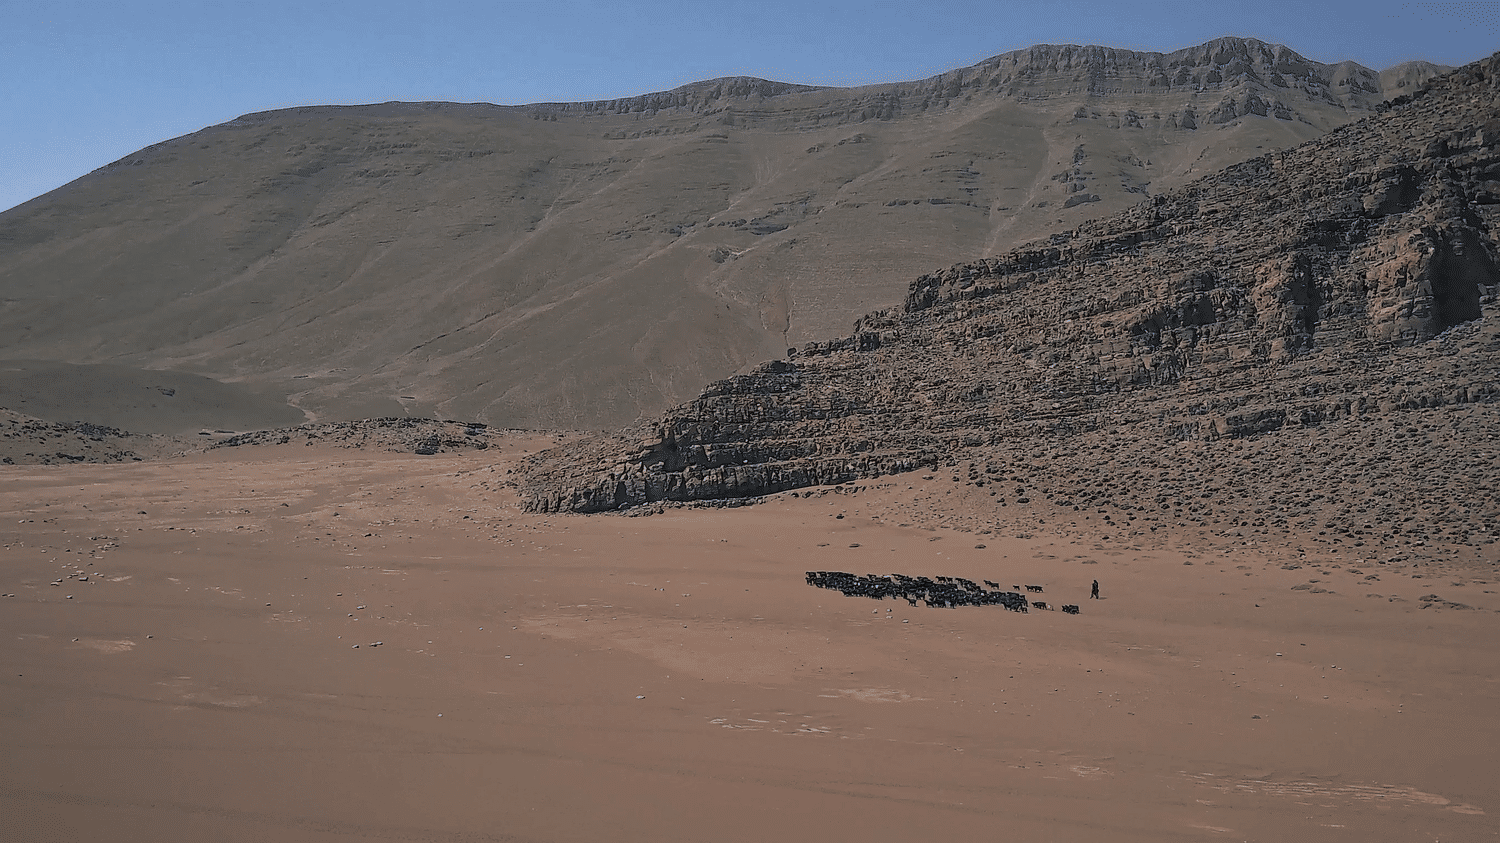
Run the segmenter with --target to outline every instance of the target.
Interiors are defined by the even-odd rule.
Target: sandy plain
[[[923,501],[945,494],[942,479],[917,474],[774,497],[754,507],[675,509],[651,517],[525,515],[505,481],[508,462],[557,439],[516,435],[485,452],[430,457],[290,445],[230,449],[151,463],[4,467],[0,512],[0,840],[438,841],[1089,840],[1490,840],[1499,836],[1500,583],[1457,568],[1373,569],[1346,554],[1309,555],[1278,541],[1208,549],[1187,535],[1106,536],[1109,526],[1050,529],[1040,509],[1033,528],[997,535],[943,528]],[[948,610],[848,597],[804,584],[810,570],[957,576],[1045,588],[1035,599],[1081,605],[1081,614],[976,607]]]

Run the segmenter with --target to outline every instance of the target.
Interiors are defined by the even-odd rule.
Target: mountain
[[[535,510],[591,512],[668,501],[731,499],[922,469],[952,475],[955,494],[988,497],[995,520],[1034,510],[1052,518],[1080,518],[1096,511],[1138,530],[1162,522],[1241,536],[1274,531],[1318,541],[1330,533],[1369,554],[1416,552],[1438,536],[1478,549],[1500,533],[1500,441],[1495,438],[1500,390],[1500,59],[1500,53],[1398,98],[1383,112],[1292,149],[1265,154],[1117,213],[983,260],[962,263],[913,280],[902,305],[866,314],[844,338],[805,344],[789,357],[713,384],[697,399],[647,425],[536,456],[523,482]]]
[[[1038,46],[920,81],[841,90],[733,77],[616,101],[508,106],[429,103],[312,107],[253,114],[151,147],[0,215],[0,358],[180,371],[278,394],[315,421],[407,415],[472,419],[506,426],[600,428],[622,425],[688,400],[705,384],[846,328],[860,314],[900,302],[910,278],[933,268],[1002,252],[1023,241],[1127,208],[1229,164],[1322,136],[1444,68],[1414,63],[1378,73],[1348,62],[1326,66],[1257,40],[1227,38],[1168,54],[1073,46]]]

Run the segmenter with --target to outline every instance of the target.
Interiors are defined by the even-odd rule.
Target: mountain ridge
[[[313,420],[408,415],[468,418],[511,427],[609,428],[686,401],[709,382],[845,328],[859,314],[899,301],[911,276],[1105,214],[1250,153],[1304,141],[1375,107],[1377,73],[1309,62],[1284,49],[1233,38],[1161,58],[1104,48],[1032,48],[917,82],[837,89],[730,78],[686,85],[654,112],[639,96],[571,107],[444,105],[313,106],[249,115],[135,153],[0,217],[0,353],[2,357],[178,370],[279,391]]]
[[[1322,68],[1329,81],[1336,78],[1346,86],[1351,78],[1362,77],[1365,92],[1389,94],[1413,84],[1384,84],[1385,76],[1397,80],[1415,75],[1422,77],[1416,84],[1455,68],[1419,60],[1405,61],[1377,71],[1348,59],[1328,64],[1305,58],[1285,45],[1248,38],[1227,36],[1173,51],[1144,51],[1098,45],[1041,44],[997,54],[970,65],[919,79],[848,85],[819,85],[782,81],[747,75],[729,75],[690,82],[668,89],[610,98],[572,101],[541,101],[507,104],[484,101],[456,102],[435,100],[306,105],[247,112],[215,126],[261,121],[280,115],[321,113],[344,109],[409,109],[498,110],[557,109],[590,113],[661,110],[725,98],[774,97],[792,93],[909,89],[913,91],[951,86],[953,80],[995,69],[1009,63],[1016,66],[1024,56],[1028,65],[1061,64],[1063,70],[1082,66],[1117,74],[1122,58],[1145,66],[1178,70],[1206,63],[1228,65],[1239,59],[1252,59],[1283,72],[1309,72],[1310,68]]]

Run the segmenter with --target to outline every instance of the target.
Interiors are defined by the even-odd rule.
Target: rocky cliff
[[[738,77],[697,82],[671,91],[611,100],[542,106],[553,113],[648,114],[677,110],[723,116],[726,121],[745,126],[805,127],[836,122],[887,120],[984,98],[1047,99],[1062,97],[1112,98],[1130,95],[1188,93],[1195,100],[1165,114],[1111,113],[1119,124],[1164,120],[1173,127],[1197,128],[1197,123],[1224,124],[1246,115],[1307,120],[1297,110],[1302,103],[1317,102],[1360,111],[1407,91],[1399,90],[1437,69],[1428,63],[1409,63],[1380,74],[1350,61],[1329,65],[1305,59],[1287,47],[1244,38],[1224,38],[1170,53],[1142,52],[1100,46],[1042,45],[997,55],[980,63],[923,80],[840,90]]]
[[[912,281],[902,306],[864,315],[849,336],[792,349],[786,358],[711,385],[699,398],[644,426],[537,457],[526,480],[537,510],[595,512],[661,501],[743,497],[917,469],[967,471],[966,486],[988,489],[997,509],[1045,502],[1079,509],[1107,503],[1130,517],[1215,518],[1284,529],[1375,521],[1429,532],[1452,520],[1466,539],[1500,530],[1495,408],[1500,398],[1497,242],[1500,220],[1500,66],[1499,54],[1438,79],[1373,116],[1288,151],[1266,154],[1118,213],[991,258],[959,264]],[[1197,504],[1233,486],[1234,509]],[[1282,72],[1272,63],[1243,68],[1261,77]]]

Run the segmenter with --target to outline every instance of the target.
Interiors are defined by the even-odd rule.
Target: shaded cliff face
[[[912,282],[903,306],[864,315],[848,337],[804,345],[788,358],[712,385],[698,399],[630,432],[536,457],[527,476],[534,509],[596,512],[657,501],[734,498],[912,470],[968,465],[970,485],[988,485],[998,506],[1026,505],[1033,497],[1084,508],[1107,501],[1132,513],[1172,509],[1229,482],[1247,507],[1225,517],[1276,520],[1323,518],[1420,522],[1459,501],[1466,530],[1500,530],[1494,503],[1500,326],[1496,242],[1500,221],[1500,66],[1500,56],[1463,68],[1383,113],[1291,150],[1265,155],[1122,212],[983,261],[963,263]]]
[[[508,426],[593,428],[625,424],[688,400],[710,382],[777,356],[788,346],[838,334],[862,313],[900,303],[910,278],[939,266],[999,253],[1019,242],[1122,209],[1236,161],[1306,141],[1369,111],[1387,95],[1381,77],[1354,64],[1322,65],[1260,41],[1225,39],[1166,55],[1089,47],[1035,47],[917,82],[832,90],[743,78],[702,82],[669,92],[601,102],[508,107],[427,103],[301,108],[252,115],[141,151],[0,217],[0,357],[175,369],[279,390],[316,419],[343,419],[406,414],[472,419]],[[1422,76],[1410,69],[1389,75],[1393,86]]]

